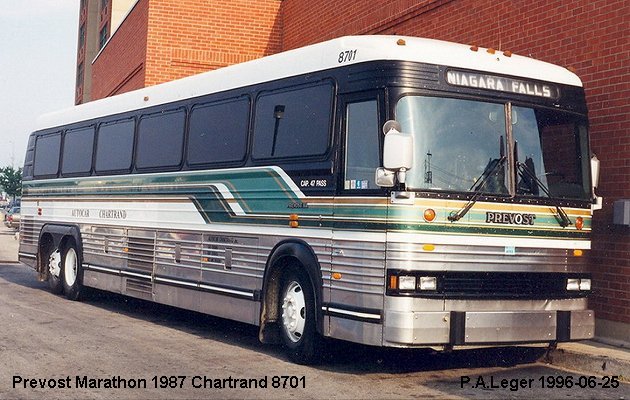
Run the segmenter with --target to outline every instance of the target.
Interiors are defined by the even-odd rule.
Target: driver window
[[[346,132],[344,189],[349,190],[364,190],[377,188],[374,179],[375,171],[380,165],[378,114],[377,100],[370,100],[361,102],[349,103],[346,109]]]

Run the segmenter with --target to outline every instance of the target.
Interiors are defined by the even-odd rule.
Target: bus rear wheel
[[[62,258],[62,275],[63,287],[66,298],[70,300],[77,300],[80,298],[82,286],[81,282],[82,280],[82,276],[81,265],[78,251],[76,250],[76,246],[70,242],[64,248]]]
[[[63,285],[61,276],[62,266],[62,258],[59,249],[54,249],[46,258],[46,264],[48,276],[48,282],[51,292],[55,294],[61,294],[63,291]]]
[[[282,339],[290,359],[299,364],[310,364],[318,362],[321,339],[316,329],[315,312],[315,301],[312,286],[308,277],[304,271],[297,269],[291,269],[284,277],[278,305],[279,322]]]

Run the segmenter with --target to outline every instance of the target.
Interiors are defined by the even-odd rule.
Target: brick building
[[[593,249],[589,254],[594,280],[594,293],[590,301],[597,314],[597,336],[627,341],[630,336],[630,227],[613,224],[613,201],[630,198],[630,76],[630,2],[626,0],[507,0],[503,1],[481,0],[340,0],[333,2],[326,0],[215,0],[83,0],[81,4],[77,72],[77,103],[105,97],[344,35],[357,34],[396,34],[433,38],[507,50],[556,64],[573,67],[584,82],[590,114],[592,148],[603,163],[598,194],[604,197],[604,208],[596,213],[594,221]],[[125,14],[115,11],[126,5]]]

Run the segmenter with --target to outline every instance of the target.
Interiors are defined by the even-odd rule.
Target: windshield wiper
[[[560,226],[564,228],[572,224],[570,219],[564,210],[560,205],[558,201],[553,199],[546,185],[528,168],[526,164],[518,161],[516,161],[516,169],[519,175],[523,178],[527,177],[535,182],[542,191],[552,200],[557,212],[556,218]]]
[[[507,158],[504,154],[499,159],[495,159],[490,162],[482,174],[473,184],[470,189],[475,193],[471,196],[466,205],[456,212],[452,212],[447,218],[451,222],[457,221],[466,215],[469,210],[474,206],[481,194],[485,193],[482,189],[493,175],[504,165]]]

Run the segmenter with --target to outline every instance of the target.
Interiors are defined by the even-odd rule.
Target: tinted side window
[[[172,167],[180,165],[182,158],[185,112],[182,110],[152,114],[142,117],[139,124],[138,133],[138,146],[136,163],[136,167],[140,169],[146,168],[165,167]]]
[[[191,110],[188,149],[188,165],[242,161],[246,153],[248,132],[249,100],[238,100],[224,103],[196,106]]]
[[[128,119],[111,123],[102,124],[99,128],[97,139],[97,147],[95,168],[97,172],[114,171],[126,172],[130,170],[131,166],[134,137],[134,119]]]
[[[268,158],[276,158],[323,155],[327,151],[330,134],[333,88],[331,84],[324,84],[316,86],[304,87],[299,89],[271,92],[260,96],[257,101],[254,134],[253,156],[257,159]]]
[[[89,173],[91,169],[94,138],[94,126],[80,129],[67,131],[64,138],[64,144],[62,162],[62,174],[72,174]]]
[[[35,151],[34,176],[43,176],[54,175],[58,174],[61,139],[60,131],[54,134],[37,137]]]

